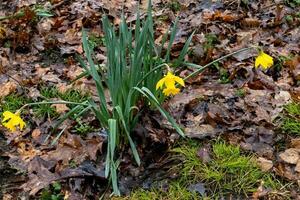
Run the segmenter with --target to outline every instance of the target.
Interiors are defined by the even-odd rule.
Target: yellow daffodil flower
[[[163,93],[167,96],[174,95],[180,92],[180,89],[175,87],[176,82],[182,86],[186,85],[185,84],[183,79],[175,75],[174,75],[169,71],[166,76],[159,80],[156,85],[156,90],[161,89],[165,86],[165,90],[164,88]]]
[[[20,114],[19,112],[13,113],[9,111],[5,111],[3,114],[3,118],[4,117],[2,121],[2,125],[12,131],[14,131],[16,130],[16,126],[19,126],[21,131],[22,130],[26,125],[25,123],[20,116]]]
[[[255,61],[255,67],[258,68],[260,66],[265,70],[269,68],[273,65],[273,58],[269,55],[265,53],[262,51],[261,50],[258,56]]]

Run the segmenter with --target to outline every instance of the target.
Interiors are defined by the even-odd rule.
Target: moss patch
[[[229,145],[221,141],[219,141],[212,145],[210,157],[212,158],[208,163],[203,163],[197,154],[199,148],[199,144],[185,145],[173,150],[176,152],[184,156],[183,162],[183,166],[181,170],[182,176],[185,180],[192,183],[201,182],[205,183],[209,193],[214,196],[217,195],[218,197],[225,196],[229,194],[245,195],[246,196],[257,190],[258,187],[263,180],[266,186],[272,186],[277,185],[269,177],[269,175],[262,172],[252,156],[247,155],[243,155],[240,151],[239,147]]]
[[[191,192],[188,190],[178,182],[174,182],[170,184],[168,189],[161,189],[163,188],[157,189],[153,189],[149,191],[143,189],[139,189],[133,192],[130,196],[124,197],[115,197],[111,199],[116,200],[197,200],[199,199],[199,195],[195,192]]]
[[[277,180],[269,173],[262,172],[258,166],[253,156],[243,154],[238,147],[230,145],[222,141],[213,142],[208,155],[210,159],[206,162],[203,162],[199,156],[199,151],[203,144],[193,140],[188,141],[171,151],[175,153],[174,157],[179,158],[182,162],[182,166],[175,166],[174,170],[178,171],[180,177],[176,180],[170,182],[168,189],[158,188],[149,190],[139,189],[133,192],[130,196],[116,199],[123,199],[134,200],[139,199],[146,200],[155,199],[159,200],[170,199],[220,199],[229,197],[231,195],[242,198],[246,198],[256,191],[260,185],[275,190],[283,186],[281,182]],[[205,185],[205,195],[191,191],[187,188],[193,184],[197,184],[200,183]]]
[[[300,135],[300,104],[298,103],[291,103],[285,106],[285,114],[282,122],[281,127],[283,131],[289,134],[298,135]]]

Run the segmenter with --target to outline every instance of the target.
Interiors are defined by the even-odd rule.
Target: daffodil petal
[[[3,122],[4,122],[14,117],[15,115],[15,114],[9,111],[6,111],[2,114],[4,117],[2,121]]]
[[[258,56],[255,60],[255,67],[258,68],[261,62],[261,58],[259,57]]]
[[[159,90],[157,89],[162,88],[164,83],[165,83],[165,78],[163,78],[159,80],[156,85],[156,90]]]
[[[255,62],[255,66],[257,69],[260,65],[263,69],[267,69],[273,65],[273,58],[269,55],[265,53],[262,50],[256,59]]]
[[[166,89],[167,88],[174,88],[175,86],[175,81],[172,79],[167,79],[165,82]]]
[[[174,76],[174,78],[175,82],[176,82],[182,86],[185,86],[184,80],[181,78],[177,76]]]
[[[4,127],[5,127],[11,131],[15,131],[16,130],[15,126],[11,123],[7,122],[8,123],[2,123]]]
[[[23,118],[21,118],[19,113],[15,113],[15,114],[9,111],[5,111],[3,114],[4,117],[2,121],[3,126],[7,128],[12,131],[14,131],[16,130],[16,126],[19,126],[21,131],[22,129],[23,131],[23,129],[26,125],[26,123],[21,119]]]

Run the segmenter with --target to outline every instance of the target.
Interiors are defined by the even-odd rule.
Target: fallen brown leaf
[[[264,171],[269,171],[271,170],[273,166],[273,162],[270,160],[263,158],[264,157],[259,157],[257,160],[258,165],[259,165],[263,172]]]
[[[67,113],[65,112],[69,111],[69,107],[65,104],[54,104],[50,106],[53,107],[54,107],[57,113],[62,114]]]
[[[290,164],[296,164],[298,161],[300,157],[299,155],[299,151],[298,149],[290,148],[279,154],[279,157],[284,161]]]
[[[7,82],[3,84],[0,84],[1,91],[0,96],[0,98],[3,98],[12,93],[16,91],[17,87],[17,84],[15,82],[11,81]]]

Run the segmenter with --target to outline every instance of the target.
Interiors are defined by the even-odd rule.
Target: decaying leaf
[[[54,107],[57,113],[61,114],[65,113],[70,110],[68,106],[65,104],[54,104],[50,106],[53,107]]]
[[[96,160],[96,156],[98,152],[102,152],[101,151],[103,141],[104,140],[99,137],[92,138],[85,141],[81,139],[81,137],[77,135],[67,134],[67,138],[61,138],[61,141],[56,149],[52,151],[49,151],[47,154],[42,156],[43,159],[50,160],[61,161],[63,165],[68,165],[69,162],[73,160],[73,162],[77,163],[81,163],[88,158],[94,160]]]
[[[17,85],[14,81],[10,81],[2,84],[0,84],[1,91],[0,95],[0,99],[7,96],[8,95],[16,91],[17,87]]]
[[[257,160],[258,164],[263,171],[269,171],[271,170],[273,166],[273,162],[270,160],[266,159],[262,157],[259,157]]]
[[[1,26],[1,23],[0,25],[0,40],[4,39],[6,35],[6,31],[4,27]]]
[[[279,157],[284,161],[290,164],[297,164],[298,161],[300,157],[299,152],[299,150],[298,149],[290,148],[279,154]]]

